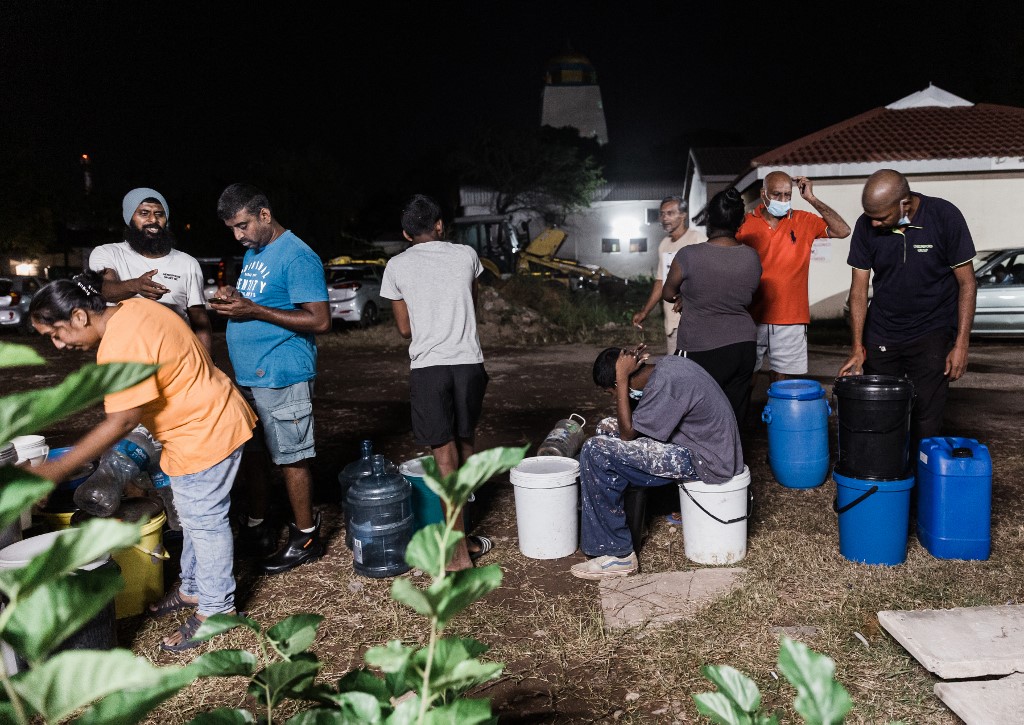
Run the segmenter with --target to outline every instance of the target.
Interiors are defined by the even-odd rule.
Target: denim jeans
[[[580,455],[580,468],[582,503],[581,550],[589,556],[609,555],[619,557],[628,556],[633,550],[633,544],[624,509],[624,492],[627,486],[652,487],[671,484],[680,480],[695,480],[699,478],[691,461],[689,449],[643,437],[630,441],[623,441],[616,436],[599,434],[588,439],[583,445]],[[598,431],[612,429],[603,421]]]
[[[170,477],[175,504],[183,529],[183,547],[181,555],[181,576],[180,593],[190,597],[199,597],[197,613],[206,616],[234,611],[233,540],[229,519],[230,493],[240,464],[242,446],[219,463],[198,473]]]

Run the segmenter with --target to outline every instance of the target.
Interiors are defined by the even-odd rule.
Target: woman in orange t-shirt
[[[234,613],[233,539],[228,516],[231,488],[239,466],[243,445],[250,437],[257,418],[229,378],[215,366],[206,349],[183,320],[170,308],[148,299],[131,298],[109,307],[100,293],[102,279],[97,273],[87,272],[68,280],[58,280],[43,287],[33,298],[29,311],[34,328],[41,334],[49,336],[58,349],[96,350],[97,363],[134,362],[160,365],[154,375],[128,389],[104,396],[105,419],[81,438],[65,456],[32,469],[35,474],[61,482],[82,465],[96,459],[142,423],[162,445],[161,468],[170,477],[174,501],[182,526],[181,583],[148,611],[152,616],[195,607],[195,613],[175,632],[164,638],[161,647],[175,652],[197,646],[193,636],[203,620],[216,613]]]

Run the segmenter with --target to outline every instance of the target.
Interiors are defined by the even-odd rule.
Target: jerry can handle
[[[582,416],[577,413],[571,413],[568,420],[572,420],[574,418],[579,418],[580,426],[583,427],[586,425],[586,421]]]
[[[772,420],[772,413],[770,405],[766,405],[762,412],[761,418],[763,422],[767,424],[771,424]]]

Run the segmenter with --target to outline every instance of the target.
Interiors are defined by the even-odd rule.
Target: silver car
[[[981,336],[1024,336],[1024,247],[980,251],[974,262],[977,284],[977,304],[971,334]]]
[[[13,329],[24,334],[34,333],[28,313],[28,309],[33,295],[43,286],[47,283],[44,279],[33,276],[10,276],[0,278],[0,328]]]
[[[382,276],[385,266],[383,260],[354,260],[350,263],[325,265],[325,274],[329,297],[331,316],[334,321],[356,324],[362,327],[368,327],[379,322],[382,313],[390,313],[391,301],[381,297],[380,292]]]

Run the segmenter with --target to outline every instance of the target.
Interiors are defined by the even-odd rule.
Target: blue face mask
[[[636,401],[640,401],[643,395],[643,390],[638,390],[630,388],[629,391],[629,395],[630,399]]]
[[[766,206],[769,214],[778,218],[783,217],[788,214],[791,209],[791,202],[784,202],[776,200],[770,200]]]
[[[898,227],[906,226],[910,224],[910,219],[906,212],[903,209],[903,204],[908,202],[900,201],[901,217],[895,226]]]

